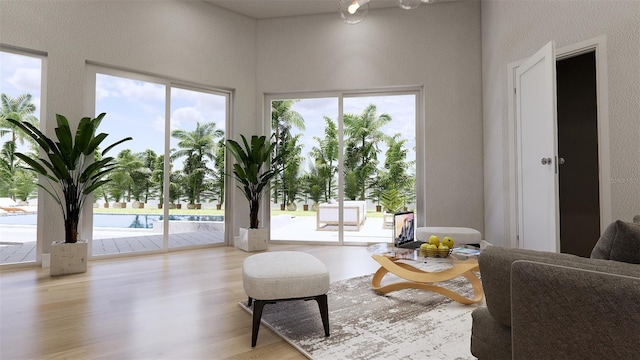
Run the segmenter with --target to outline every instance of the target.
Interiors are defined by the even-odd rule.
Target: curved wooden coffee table
[[[460,303],[468,305],[480,302],[483,297],[483,290],[481,282],[473,271],[479,271],[478,260],[471,259],[463,261],[452,261],[452,267],[440,272],[427,272],[403,262],[397,261],[403,259],[380,255],[372,255],[373,259],[377,261],[381,266],[374,275],[371,282],[373,290],[384,294],[399,290],[411,288],[435,292],[450,298]],[[474,297],[468,298],[449,289],[433,284],[433,283],[446,281],[457,277],[462,276],[466,278],[473,287]],[[388,272],[407,280],[382,286],[380,285],[383,278]]]

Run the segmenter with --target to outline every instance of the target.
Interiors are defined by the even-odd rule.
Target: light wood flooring
[[[87,273],[54,278],[49,277],[48,269],[32,268],[0,271],[0,359],[280,359],[305,359],[301,354],[264,326],[260,330],[257,346],[252,349],[250,345],[251,329],[251,316],[236,304],[246,298],[242,285],[241,266],[244,259],[251,254],[231,247],[216,247],[203,249],[107,260],[90,261]],[[349,246],[270,245],[269,251],[292,250],[308,252],[323,261],[329,268],[332,282],[374,272],[379,267],[363,247]]]

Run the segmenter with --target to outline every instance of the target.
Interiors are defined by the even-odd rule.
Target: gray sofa
[[[479,359],[640,359],[640,225],[616,221],[607,228],[595,246],[590,259],[572,255],[490,246],[483,250],[479,258],[480,271],[485,294],[486,306],[474,310],[471,341],[471,353]]]

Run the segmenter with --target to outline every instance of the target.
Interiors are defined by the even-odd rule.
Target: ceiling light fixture
[[[369,6],[369,0],[339,0],[340,9],[340,13],[342,18],[346,23],[351,24],[356,24],[360,22],[365,19],[368,12]]]
[[[403,9],[410,10],[415,9],[420,6],[422,2],[427,2],[429,1],[417,0],[398,0],[399,6]]]
[[[339,0],[340,14],[342,19],[349,24],[356,24],[362,21],[366,18],[368,12],[370,0]],[[434,2],[434,0],[397,0],[399,6],[403,9],[410,10],[418,8],[423,3],[429,4]]]

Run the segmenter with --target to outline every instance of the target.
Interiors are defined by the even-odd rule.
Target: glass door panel
[[[283,164],[272,164],[286,169],[272,182],[270,228],[272,241],[294,241],[339,242],[339,235],[337,202],[338,172],[338,97],[297,99],[281,99],[271,101],[271,131],[277,144],[276,151],[285,153]]]
[[[36,256],[38,196],[37,177],[33,172],[22,169],[24,163],[15,156],[15,152],[26,154],[37,154],[38,150],[32,141],[16,128],[3,120],[8,117],[31,123],[37,127],[40,125],[41,79],[43,59],[38,57],[0,51],[0,87],[2,94],[2,102],[0,120],[0,265],[35,262]]]
[[[93,230],[92,254],[95,256],[158,250],[163,249],[162,210],[158,208],[161,184],[156,175],[164,150],[164,101],[165,85],[118,76],[96,73],[96,114],[107,113],[98,131],[108,133],[107,142],[130,136],[134,138],[113,149],[106,155],[115,157],[118,168],[109,175],[111,181],[94,193]]]
[[[224,243],[224,212],[223,208],[225,183],[224,166],[224,148],[227,96],[205,92],[171,87],[171,108],[170,165],[171,169],[169,191],[169,248]]]
[[[392,214],[399,211],[415,209],[416,112],[416,94],[402,95],[390,95],[345,97],[343,101],[344,155],[343,165],[344,173],[344,243],[364,243],[392,242]]]

